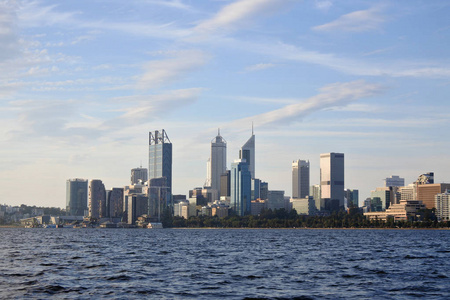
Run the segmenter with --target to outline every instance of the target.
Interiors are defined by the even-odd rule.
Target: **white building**
[[[448,189],[446,192],[435,195],[435,199],[436,215],[439,221],[449,221],[450,219],[450,192]]]
[[[209,163],[209,171],[210,183],[211,189],[217,191],[216,196],[213,200],[219,200],[220,187],[221,179],[221,175],[226,172],[226,148],[227,146],[226,142],[220,134],[220,129],[217,136],[211,141],[211,155]]]
[[[292,163],[292,198],[304,198],[309,196],[310,172],[310,165],[309,161],[303,160],[297,160]]]

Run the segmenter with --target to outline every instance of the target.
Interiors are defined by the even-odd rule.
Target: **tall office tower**
[[[395,175],[392,175],[392,176],[385,179],[385,187],[403,187],[404,185],[405,179]]]
[[[352,206],[355,207],[359,207],[359,191],[356,189],[345,189],[345,197],[347,200],[347,205],[348,207]]]
[[[217,191],[217,196],[220,192],[221,180],[221,175],[226,172],[226,151],[227,143],[220,134],[220,129],[217,136],[211,141],[211,149],[210,168],[211,188]],[[217,198],[212,200],[218,200]]]
[[[89,217],[96,218],[106,217],[106,193],[104,185],[101,180],[96,179],[89,181]]]
[[[170,202],[172,198],[169,192],[168,181],[166,177],[161,177],[159,178],[154,178],[150,179],[149,183],[148,194],[148,214],[152,219],[152,221],[156,221],[160,222],[162,214],[163,216],[164,210],[171,206]]]
[[[109,215],[108,216],[112,218],[117,218],[122,217],[124,211],[123,210],[124,189],[122,188],[111,188],[113,189],[108,192],[107,197],[108,208],[107,210]]]
[[[292,163],[292,198],[305,198],[309,195],[310,173],[310,165],[309,161],[303,160],[297,160]]]
[[[150,132],[149,135],[149,174],[148,179],[151,180],[151,179],[165,177],[166,179],[167,191],[170,196],[172,192],[172,144],[169,139],[164,129],[160,131]],[[171,197],[169,197],[168,202],[166,203],[167,207],[172,205],[171,201]]]
[[[66,182],[66,211],[67,215],[74,216],[84,216],[86,209],[87,211],[88,197],[88,180],[76,178],[77,179],[68,179]]]
[[[251,174],[248,168],[248,164],[246,163],[245,159],[240,159],[231,164],[231,186],[230,190],[231,194],[231,201],[230,206],[236,215],[241,216],[245,215],[250,214],[251,210]]]
[[[251,178],[255,178],[255,136],[252,127],[252,135],[249,139],[241,148],[239,154],[239,159],[245,159],[248,165],[248,168],[251,174]]]
[[[327,153],[320,155],[320,174],[321,196],[321,210],[325,209],[330,211],[342,209],[344,208],[344,153]]]
[[[148,180],[148,169],[144,168],[141,167],[132,169],[131,172],[131,185],[138,184],[139,182],[140,181],[144,183]]]

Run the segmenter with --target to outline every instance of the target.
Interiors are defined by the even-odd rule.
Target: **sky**
[[[450,126],[450,1],[422,0],[377,1],[371,0],[130,0],[7,1],[0,0],[0,191],[0,204],[65,207],[66,180],[70,178],[102,179],[107,189],[129,185],[131,168],[148,165],[148,131],[165,129],[173,145],[173,194],[188,194],[189,189],[202,186],[206,178],[206,163],[210,153],[210,144],[218,129],[227,142],[227,167],[238,157],[239,148],[250,138],[253,124],[256,138],[256,177],[269,183],[269,190],[285,190],[287,196],[291,194],[292,161],[299,159],[311,161],[311,184],[318,184],[320,175],[319,158],[321,153],[340,152],[345,154],[345,188],[360,190],[360,203],[376,188],[384,185],[383,179],[392,175],[404,177],[408,185],[422,173],[435,171],[435,182],[450,182],[449,134]]]

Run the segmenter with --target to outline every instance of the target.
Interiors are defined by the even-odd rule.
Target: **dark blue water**
[[[170,230],[120,229],[0,229],[0,298],[45,298],[49,297],[73,299],[102,298],[133,298],[174,299],[185,298],[206,299],[227,298],[232,299],[257,298],[284,299],[411,299],[416,298],[439,299],[450,299],[450,231],[442,230],[242,230],[219,229],[215,230],[178,229]]]

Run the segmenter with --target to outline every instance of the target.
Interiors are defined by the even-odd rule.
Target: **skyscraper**
[[[149,135],[149,174],[148,179],[151,179],[165,177],[166,179],[167,191],[171,196],[172,192],[172,144],[169,139],[164,129],[160,131],[150,132]]]
[[[255,178],[255,136],[252,127],[252,135],[249,139],[241,148],[239,154],[239,158],[241,159],[245,159],[248,165],[248,168],[251,174],[251,178]]]
[[[101,180],[96,179],[89,181],[89,217],[95,218],[99,218],[107,216],[106,209],[106,194],[105,187]]]
[[[292,198],[305,198],[309,195],[310,173],[310,165],[309,161],[303,160],[297,160],[292,163]]]
[[[86,209],[87,211],[88,197],[88,180],[76,178],[77,179],[68,179],[66,183],[66,213],[71,216],[84,216]]]
[[[142,166],[138,168],[133,168],[131,171],[131,181],[130,179],[131,185],[138,184],[140,180],[145,183],[148,179],[148,171],[146,168],[142,168]]]
[[[210,165],[211,187],[212,189],[217,191],[217,195],[219,195],[220,191],[221,180],[220,179],[222,174],[226,172],[226,146],[227,146],[226,142],[220,134],[220,129],[217,136],[211,141],[211,150]],[[217,198],[212,200],[218,200]]]
[[[388,187],[392,187],[394,186],[399,187],[403,187],[405,182],[404,178],[400,178],[399,176],[392,175],[392,176],[385,179],[385,186]]]
[[[248,165],[244,159],[240,159],[235,161],[231,166],[231,186],[230,190],[231,194],[231,201],[230,205],[232,210],[239,216],[243,216],[249,214],[251,210],[251,174],[248,169]]]
[[[320,174],[321,196],[321,205],[320,209],[333,210],[344,209],[344,153],[327,153],[320,155]]]

